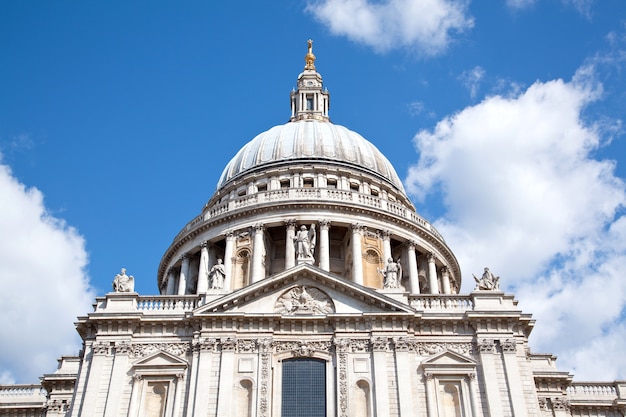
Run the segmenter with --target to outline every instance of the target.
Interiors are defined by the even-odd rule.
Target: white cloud
[[[369,46],[380,52],[401,48],[415,50],[425,55],[434,55],[444,50],[450,42],[452,32],[463,32],[473,26],[473,20],[467,13],[467,1],[459,0],[389,0],[378,2],[366,0],[312,0],[307,7],[307,11],[311,12],[320,22],[328,27],[333,34],[345,36],[352,40]]]
[[[562,3],[573,7],[582,15],[589,18],[591,15],[591,7],[595,0],[562,0]],[[533,6],[538,0],[506,0],[506,5],[510,8],[515,10],[519,10],[529,8]]]
[[[420,159],[409,171],[407,190],[420,197],[440,191],[446,208],[445,216],[434,223],[459,258],[464,277],[464,292],[472,289],[471,273],[479,273],[486,265],[500,277],[503,286],[517,295],[524,311],[532,313],[538,322],[531,340],[534,351],[550,350],[560,356],[559,367],[564,370],[576,370],[576,378],[626,378],[626,360],[622,359],[625,332],[626,282],[622,276],[626,263],[626,217],[620,216],[626,203],[626,188],[623,180],[614,175],[614,161],[594,159],[592,152],[610,142],[601,135],[611,130],[601,125],[602,121],[585,122],[581,114],[586,105],[600,98],[603,88],[593,80],[593,67],[587,66],[580,69],[570,83],[559,80],[538,82],[513,97],[493,96],[440,121],[432,131],[421,130],[414,139]]]
[[[470,70],[464,71],[458,78],[468,90],[472,99],[476,97],[481,82],[485,74],[485,70],[480,66],[476,66]]]
[[[537,0],[506,0],[506,2],[507,6],[513,9],[522,9],[527,8],[533,5],[536,1]]]
[[[54,371],[57,357],[68,354],[77,354],[80,347],[80,339],[73,325],[76,317],[90,311],[94,295],[90,290],[84,269],[87,263],[87,255],[83,238],[62,220],[49,215],[46,210],[41,192],[34,188],[27,188],[16,179],[8,166],[0,163],[0,256],[0,340],[5,342],[0,344],[0,382],[36,383],[42,374]]]

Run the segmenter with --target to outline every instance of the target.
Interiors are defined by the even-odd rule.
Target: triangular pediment
[[[456,365],[471,365],[475,366],[476,362],[470,358],[464,356],[458,353],[448,350],[444,351],[434,355],[427,359],[422,363],[425,365],[439,366]]]
[[[173,367],[176,368],[180,367],[185,368],[189,364],[184,360],[176,356],[164,351],[158,351],[147,356],[134,363],[133,367],[138,369],[153,368],[169,368]]]
[[[434,355],[423,361],[421,365],[425,373],[436,375],[469,374],[475,372],[476,366],[476,361],[460,354],[449,350],[444,351]]]
[[[414,314],[414,310],[409,306],[377,291],[357,284],[308,264],[302,264],[214,300],[194,310],[193,316],[217,314],[261,314],[305,316],[320,316],[354,314]]]

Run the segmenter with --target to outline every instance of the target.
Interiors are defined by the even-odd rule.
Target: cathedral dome
[[[231,180],[238,178],[245,174],[261,169],[296,163],[325,162],[364,170],[387,182],[404,194],[403,186],[394,168],[387,158],[370,142],[357,133],[343,126],[334,124],[328,121],[312,120],[295,121],[276,126],[258,135],[251,141],[244,146],[226,166],[216,187],[220,189]]]

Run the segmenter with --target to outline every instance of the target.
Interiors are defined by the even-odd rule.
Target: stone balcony
[[[277,190],[264,191],[249,195],[241,196],[206,208],[203,213],[187,223],[174,239],[176,241],[194,229],[207,222],[240,210],[269,204],[292,203],[303,203],[336,202],[385,212],[391,216],[400,217],[422,229],[426,230],[442,241],[445,241],[439,232],[427,221],[410,208],[380,197],[358,192],[326,188],[290,188]]]

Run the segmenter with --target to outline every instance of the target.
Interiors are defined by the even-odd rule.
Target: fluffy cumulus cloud
[[[591,13],[591,8],[595,0],[562,0],[563,4],[573,7],[580,13],[585,16],[590,17]],[[514,10],[525,9],[530,7],[535,4],[538,0],[506,0],[507,6]]]
[[[444,50],[451,41],[451,35],[456,32],[462,32],[472,27],[473,21],[467,10],[467,1],[461,0],[390,0],[380,1],[358,0],[311,0],[306,9],[310,12],[334,34],[345,36],[354,41],[365,44],[380,52],[401,48],[413,50],[425,55],[434,55]]]
[[[622,278],[626,265],[626,188],[623,180],[615,175],[615,162],[594,157],[596,150],[610,142],[603,134],[611,130],[582,116],[583,109],[602,95],[602,86],[594,82],[593,67],[580,68],[572,81],[555,80],[539,82],[512,96],[493,96],[442,120],[431,130],[419,131],[414,140],[419,154],[419,161],[411,168],[406,182],[409,191],[419,199],[434,195],[443,199],[447,213],[435,223],[459,258],[464,278],[464,292],[473,288],[472,272],[478,275],[486,265],[500,278],[506,290],[515,292],[523,309],[533,314],[538,322],[530,343],[534,351],[557,353],[561,370],[573,370],[577,379],[626,377],[626,360],[623,356],[623,342],[626,338],[626,281]]]
[[[80,340],[73,325],[77,316],[90,310],[93,297],[84,271],[87,261],[84,241],[74,228],[68,227],[63,220],[51,216],[46,210],[41,192],[34,188],[27,188],[14,177],[8,166],[0,163],[0,281],[0,341],[0,383],[37,383],[42,373],[52,372],[56,367],[56,358],[68,354],[77,354],[80,347]]]

